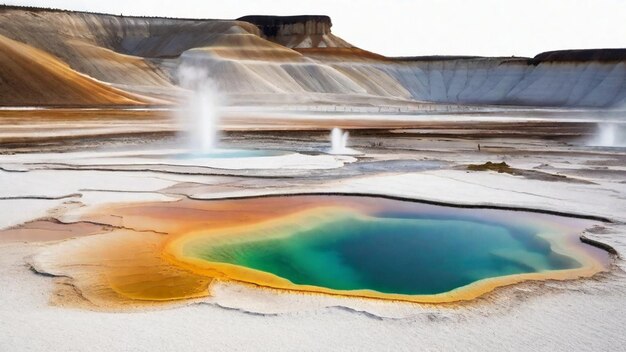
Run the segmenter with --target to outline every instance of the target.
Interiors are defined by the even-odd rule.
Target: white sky
[[[532,56],[543,51],[563,49],[626,47],[626,0],[382,0],[213,0],[177,0],[173,1],[153,0],[55,0],[14,0],[5,4],[38,6],[119,14],[197,18],[235,18],[252,14],[283,15],[306,14],[323,14],[331,16],[333,23],[333,33],[353,44],[364,49],[391,56],[432,55],[450,55],[459,54],[493,56]]]

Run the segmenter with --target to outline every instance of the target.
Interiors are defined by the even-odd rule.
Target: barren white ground
[[[232,284],[219,284],[213,298],[160,310],[121,312],[102,312],[58,307],[49,303],[54,287],[54,278],[34,274],[27,265],[29,258],[46,247],[48,243],[0,243],[0,351],[68,351],[281,350],[478,350],[500,350],[591,351],[626,349],[626,278],[624,261],[618,258],[610,273],[579,281],[527,283],[497,290],[472,303],[454,307],[413,304],[287,293],[254,289]],[[626,253],[626,180],[579,172],[593,168],[584,162],[603,155],[542,156],[536,144],[524,144],[525,153],[510,155],[468,155],[458,143],[429,145],[424,153],[406,153],[400,157],[413,162],[435,156],[452,164],[435,170],[372,174],[324,179],[266,180],[212,175],[212,168],[241,170],[241,161],[205,162],[203,171],[181,173],[181,161],[165,161],[153,171],[129,171],[126,166],[140,163],[150,170],[154,163],[136,156],[90,153],[0,156],[0,229],[45,216],[57,216],[66,221],[77,219],[83,211],[97,204],[122,201],[167,200],[188,196],[199,199],[274,193],[309,192],[351,192],[384,194],[452,203],[514,206],[600,216],[613,220],[602,232],[585,234],[613,247],[620,253]],[[467,172],[453,165],[497,159],[504,157],[513,167],[530,170],[562,167],[557,173],[593,183],[548,181],[490,172]],[[265,165],[309,172],[313,169],[336,170],[357,160],[353,158],[292,154],[271,160],[252,160],[244,164],[253,171]],[[367,155],[377,160],[394,159],[389,154],[373,152]],[[623,175],[623,164],[601,169]]]

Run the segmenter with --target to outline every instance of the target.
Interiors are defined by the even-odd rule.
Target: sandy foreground
[[[165,306],[104,312],[86,302],[80,307],[64,304],[63,290],[58,289],[66,279],[34,273],[31,268],[32,259],[60,241],[72,241],[72,237],[100,233],[102,229],[81,225],[49,224],[52,219],[65,223],[77,222],[88,210],[110,202],[171,201],[183,198],[204,199],[285,193],[330,192],[381,194],[457,204],[475,204],[525,208],[592,216],[611,220],[583,235],[611,246],[620,254],[626,252],[626,153],[624,149],[587,147],[574,138],[544,139],[539,130],[527,131],[527,137],[503,138],[486,128],[461,126],[465,136],[439,130],[436,135],[404,130],[379,133],[352,133],[351,146],[366,153],[356,157],[331,156],[320,152],[328,146],[326,133],[242,133],[225,136],[225,145],[240,148],[253,147],[286,151],[279,155],[244,159],[189,160],[175,157],[180,146],[164,137],[149,145],[138,146],[133,140],[96,142],[99,148],[82,149],[66,144],[55,145],[56,151],[34,150],[14,154],[6,148],[0,158],[0,245],[0,351],[54,350],[75,351],[246,350],[549,350],[620,350],[626,341],[626,278],[624,260],[613,256],[610,271],[583,280],[530,282],[500,288],[473,301],[450,305],[426,305],[282,292],[223,282],[212,287],[212,297]],[[514,175],[489,171],[467,172],[466,164],[505,161],[518,171]],[[584,135],[584,127],[567,125],[560,130]]]

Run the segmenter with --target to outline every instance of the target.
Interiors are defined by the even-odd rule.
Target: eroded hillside
[[[626,105],[626,50],[563,51],[540,54],[535,58],[423,57],[411,58],[389,58],[357,48],[331,32],[331,19],[325,16],[248,16],[235,20],[200,20],[134,17],[9,7],[0,7],[0,34],[4,37],[0,51],[1,105],[58,105],[60,100],[57,93],[66,91],[63,102],[69,105],[132,104],[140,102],[159,104],[176,102],[181,93],[176,72],[181,65],[192,67],[211,78],[232,104],[290,104],[375,105],[396,106],[421,102],[441,103],[567,107],[620,107]],[[15,64],[30,73],[25,76],[16,76]],[[78,89],[73,86],[78,81],[91,83]],[[45,54],[47,62],[32,59]],[[58,72],[55,67],[65,67]]]

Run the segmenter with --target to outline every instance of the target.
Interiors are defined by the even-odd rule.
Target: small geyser
[[[346,150],[347,142],[349,134],[348,132],[343,132],[342,129],[336,127],[331,130],[331,153],[339,154]]]
[[[607,147],[626,147],[626,124],[622,124],[615,122],[607,122],[603,123],[599,123],[597,127],[597,131],[594,137],[588,144],[592,146]]]
[[[218,149],[219,137],[220,109],[222,105],[222,99],[213,82],[208,76],[205,69],[194,66],[189,66],[181,65],[178,69],[178,77],[180,86],[188,90],[188,96],[181,112],[183,115],[182,120],[186,122],[186,130],[188,134],[189,148],[195,153],[207,154],[213,153]]]
[[[359,154],[359,152],[353,149],[347,147],[348,139],[350,133],[342,131],[342,129],[336,127],[332,129],[330,137],[331,137],[331,147],[328,152],[329,154],[342,155]]]

